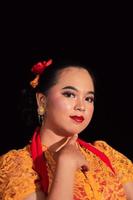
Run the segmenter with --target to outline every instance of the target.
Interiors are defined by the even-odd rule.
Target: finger
[[[69,140],[67,144],[75,144],[76,141],[78,137],[78,134],[74,134]]]
[[[64,140],[65,142],[56,149],[56,153],[57,152],[60,150],[68,143],[69,139],[69,138],[66,139],[65,137]]]

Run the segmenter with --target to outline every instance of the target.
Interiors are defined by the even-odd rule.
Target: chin
[[[59,135],[69,137],[73,136],[73,135],[81,133],[85,128],[86,127],[69,126],[69,124],[66,128],[66,124],[62,126],[58,125],[60,126],[56,126],[55,130],[57,130],[55,132]]]
[[[66,129],[66,134],[70,136],[74,136],[73,135],[81,133],[82,132],[81,128],[79,131],[79,129],[77,130],[73,129],[69,130],[71,129],[67,130]]]

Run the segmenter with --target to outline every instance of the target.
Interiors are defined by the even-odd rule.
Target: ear
[[[36,93],[36,98],[38,107],[46,105],[46,96],[44,94],[40,93]]]

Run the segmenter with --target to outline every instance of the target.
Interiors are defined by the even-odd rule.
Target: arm
[[[125,184],[124,185],[124,189],[127,196],[127,199],[129,200],[133,200],[133,182],[129,182]]]
[[[88,170],[88,164],[84,157],[76,145],[76,141],[77,137],[73,136],[63,148],[57,152],[55,156],[57,160],[57,162],[54,179],[53,180],[48,196],[46,197],[40,193],[37,196],[37,192],[36,194],[32,194],[25,199],[23,200],[73,200],[73,193],[74,183],[75,171],[83,166],[86,166]]]
[[[51,189],[47,198],[45,197],[44,193],[40,191],[35,193],[33,193],[23,200],[66,200],[72,200],[73,198],[73,192],[74,174],[75,170],[70,167],[66,166],[69,164],[64,162],[62,166],[62,164],[61,160],[60,160],[57,165],[55,176],[52,184]]]
[[[52,184],[50,192],[48,196],[47,200],[72,200],[73,198],[73,188],[74,182],[75,168],[74,168],[69,164],[65,162],[61,162],[64,160],[60,159],[57,165],[56,173]]]
[[[22,200],[46,200],[45,194],[41,191],[36,192],[32,193]]]

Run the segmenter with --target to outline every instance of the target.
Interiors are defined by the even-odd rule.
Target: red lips
[[[82,116],[70,116],[71,118],[77,122],[82,123],[84,121],[84,117]]]

